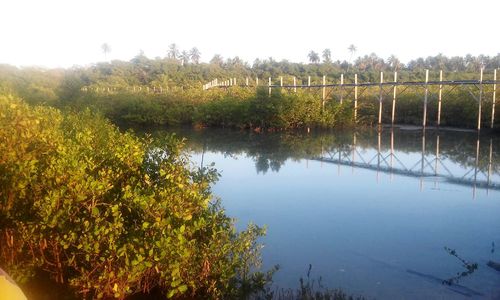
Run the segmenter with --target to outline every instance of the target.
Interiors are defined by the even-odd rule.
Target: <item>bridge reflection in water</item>
[[[444,182],[472,187],[474,199],[477,187],[487,190],[500,190],[500,174],[494,162],[495,156],[493,138],[477,136],[476,140],[457,141],[452,148],[453,155],[448,155],[449,150],[442,154],[440,147],[441,135],[438,131],[426,132],[425,130],[421,131],[421,149],[417,152],[413,146],[408,150],[395,149],[398,142],[397,138],[404,134],[400,132],[396,135],[394,129],[389,128],[385,131],[381,130],[377,132],[377,138],[376,145],[370,144],[358,144],[357,133],[352,133],[352,144],[339,144],[322,148],[321,154],[312,158],[313,160],[337,165],[339,174],[342,166],[350,166],[353,173],[356,168],[372,170],[376,171],[376,180],[379,181],[381,173],[389,174],[392,181],[394,175],[400,175],[418,178],[420,183],[420,189],[424,189],[424,182],[430,182],[434,184],[434,188],[439,188],[439,183]],[[475,148],[475,156],[466,153],[466,149],[471,150]],[[463,155],[463,160],[457,163],[457,153]],[[428,145],[431,139],[433,144]]]

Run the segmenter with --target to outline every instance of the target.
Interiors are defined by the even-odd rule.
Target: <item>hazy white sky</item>
[[[291,61],[306,61],[309,50],[320,52],[326,48],[331,48],[333,60],[349,58],[348,46],[353,43],[358,49],[356,56],[374,52],[385,59],[393,53],[404,63],[413,58],[442,53],[449,56],[471,54],[495,55],[500,52],[499,23],[500,0],[459,1],[421,0],[410,1],[381,0],[335,1],[331,0],[287,1],[256,0],[250,1],[224,0],[211,1],[183,0],[143,0],[139,1],[125,0],[0,0],[0,63],[19,65],[35,65],[51,67],[82,65],[105,60],[100,46],[106,41],[112,48],[108,58],[129,60],[142,49],[148,57],[165,56],[169,44],[176,43],[182,51],[197,46],[202,54],[202,61],[208,61],[216,54],[221,54],[224,58],[237,56],[251,63],[256,58],[287,59]]]

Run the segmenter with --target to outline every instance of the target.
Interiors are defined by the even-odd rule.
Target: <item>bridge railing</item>
[[[208,90],[214,88],[219,88],[228,89],[232,87],[244,87],[248,88],[267,87],[270,96],[274,88],[286,89],[295,92],[299,89],[321,89],[322,101],[323,108],[327,97],[333,93],[337,93],[340,104],[349,96],[354,105],[354,120],[357,121],[359,108],[358,103],[359,97],[363,90],[371,87],[378,88],[378,124],[382,126],[382,115],[384,100],[388,98],[391,100],[391,124],[394,125],[396,114],[396,109],[397,97],[409,87],[420,87],[424,89],[423,104],[422,127],[427,127],[427,112],[430,93],[429,87],[438,86],[437,99],[437,126],[441,126],[441,121],[443,94],[444,87],[449,87],[454,88],[462,86],[467,88],[468,94],[476,101],[478,106],[477,123],[477,131],[481,130],[484,97],[486,96],[484,92],[485,86],[491,87],[491,97],[492,104],[491,111],[490,128],[494,127],[495,120],[496,98],[496,89],[497,85],[500,81],[497,81],[497,69],[494,70],[492,79],[488,80],[483,79],[484,70],[482,68],[476,80],[443,80],[443,71],[439,71],[439,80],[429,80],[429,70],[425,70],[425,79],[422,81],[398,81],[398,73],[394,71],[394,76],[392,81],[384,81],[384,73],[380,72],[379,82],[358,82],[358,74],[354,74],[354,80],[350,83],[344,82],[344,74],[341,74],[340,81],[333,83],[328,82],[326,76],[322,76],[322,84],[312,84],[310,75],[308,76],[307,84],[298,84],[296,76],[292,76],[293,84],[284,84],[283,76],[279,76],[279,84],[274,84],[271,77],[268,78],[267,85],[257,77],[254,80],[247,77],[243,80],[237,80],[237,78],[221,79],[217,78],[203,85],[203,90]],[[350,88],[353,92],[346,96],[345,91]]]

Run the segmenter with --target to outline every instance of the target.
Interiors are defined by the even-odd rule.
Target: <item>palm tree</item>
[[[326,48],[328,49],[324,49],[322,55],[324,64],[325,63],[330,63],[332,62],[331,57],[331,53],[330,49]]]
[[[311,63],[318,63],[320,61],[320,57],[319,57],[318,53],[314,52],[316,51],[311,50],[309,54],[308,53],[308,57]]]
[[[201,56],[201,54],[197,47],[193,47],[190,51],[190,57],[193,62],[197,64],[198,64]]]
[[[351,65],[352,59],[354,55],[357,50],[356,46],[353,44],[352,44],[348,47],[349,53],[350,51],[350,56],[349,63],[347,69],[347,73],[349,69],[349,67],[350,63]]]
[[[399,60],[395,55],[391,55],[387,60],[387,62],[391,67],[394,71],[398,71],[399,67],[400,69],[401,64]]]
[[[167,53],[168,58],[175,59],[177,59],[179,56],[179,51],[177,45],[174,43],[173,43],[169,45],[169,49]]]
[[[190,54],[185,50],[183,50],[180,56],[180,57],[182,64],[183,65],[187,65],[189,62],[190,58]]]
[[[217,54],[216,53],[210,61],[210,64],[214,64],[220,66],[222,66],[224,62],[223,61],[223,57],[221,55]]]
[[[104,43],[101,46],[101,48],[105,56],[105,60],[107,60],[107,55],[111,50],[110,46],[108,45],[110,44]]]

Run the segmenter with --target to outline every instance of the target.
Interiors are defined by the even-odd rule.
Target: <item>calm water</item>
[[[222,175],[213,188],[215,194],[221,198],[228,214],[236,218],[238,227],[243,228],[250,222],[268,226],[267,236],[262,240],[265,245],[263,252],[264,268],[278,264],[282,267],[275,277],[275,284],[281,287],[298,287],[299,278],[306,275],[309,265],[312,265],[311,278],[322,278],[323,284],[331,288],[341,287],[348,292],[378,299],[423,299],[500,298],[500,273],[486,266],[489,260],[500,261],[500,137],[482,136],[468,132],[428,132],[386,129],[380,134],[372,130],[353,132],[262,134],[225,130],[177,131],[178,135],[187,137],[194,166],[207,165],[213,162]],[[443,247],[455,249],[460,256],[469,261],[479,263],[479,269],[471,275],[460,280],[459,285],[447,286],[440,282],[465,270],[458,259],[447,253]]]

